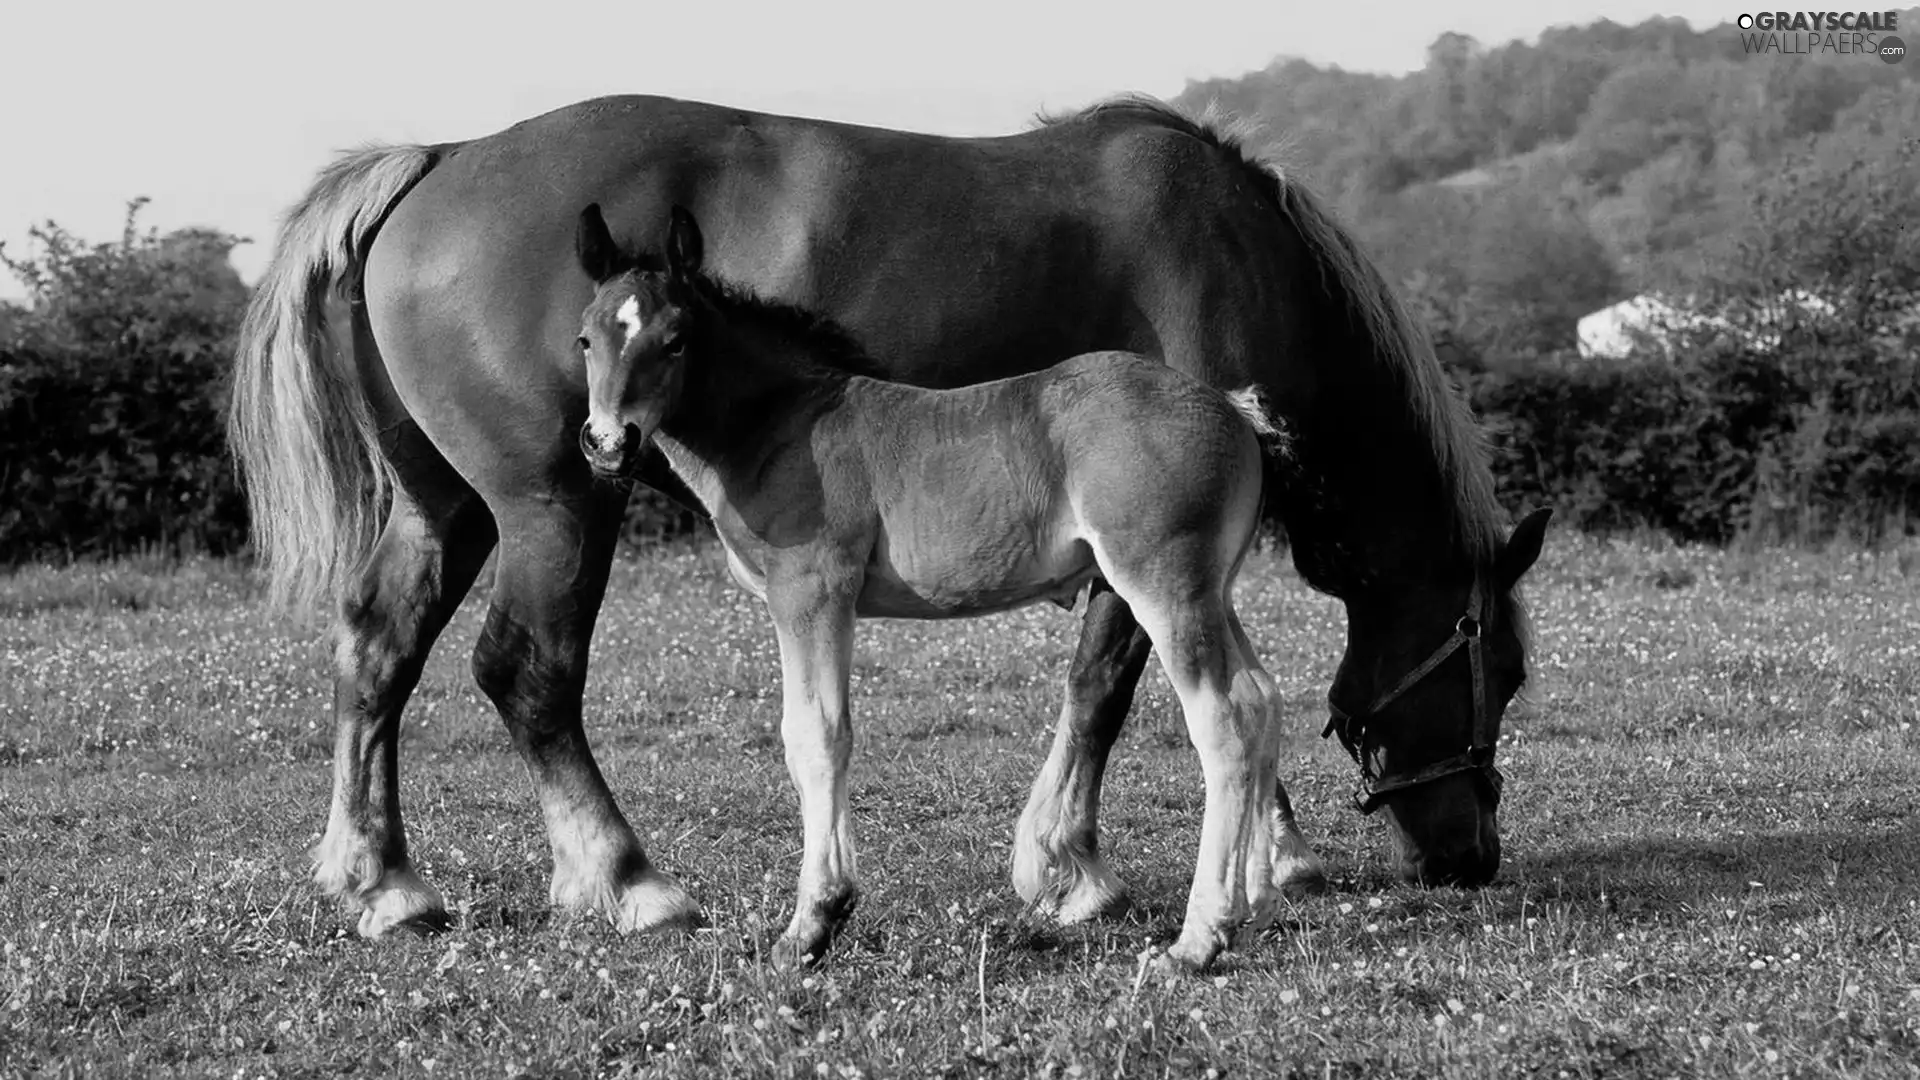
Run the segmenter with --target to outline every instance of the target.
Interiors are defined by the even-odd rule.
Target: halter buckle
[[[1354,760],[1362,773],[1351,801],[1359,812],[1368,816],[1378,809],[1387,793],[1425,784],[1461,772],[1473,772],[1487,788],[1494,805],[1499,805],[1505,780],[1494,764],[1493,723],[1485,687],[1482,648],[1483,624],[1476,614],[1483,596],[1477,581],[1469,601],[1472,608],[1456,620],[1453,637],[1360,715],[1349,714],[1329,698],[1329,718],[1321,734],[1323,739],[1335,735]],[[1384,775],[1376,776],[1366,755],[1366,722],[1430,673],[1464,643],[1472,668],[1472,727],[1466,751],[1395,779]]]

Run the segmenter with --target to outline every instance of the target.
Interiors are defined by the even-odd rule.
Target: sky
[[[1712,0],[1368,0],[1312,4],[1273,0],[951,0],[929,5],[905,0],[407,0],[286,3],[269,0],[8,0],[0,64],[0,236],[16,256],[28,250],[27,228],[50,219],[90,242],[117,237],[130,198],[151,197],[139,221],[164,231],[201,224],[253,239],[235,251],[235,265],[250,283],[265,265],[278,218],[335,152],[372,141],[442,141],[480,136],[553,108],[605,93],[655,93],[769,111],[957,135],[990,135],[1022,130],[1037,110],[1071,108],[1121,90],[1173,97],[1192,79],[1243,74],[1285,55],[1352,70],[1403,73],[1421,66],[1428,43],[1451,29],[1490,46],[1536,37],[1549,26],[1678,15],[1698,28],[1729,20],[1745,8]],[[19,298],[20,284],[0,271],[0,296]]]

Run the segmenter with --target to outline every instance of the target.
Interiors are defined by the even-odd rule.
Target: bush
[[[1496,475],[1508,506],[1553,505],[1581,527],[1597,531],[1655,529],[1686,541],[1725,543],[1744,535],[1765,540],[1820,541],[1842,533],[1870,542],[1920,524],[1920,365],[1913,353],[1799,342],[1769,352],[1717,342],[1685,355],[1679,362],[1648,359],[1620,365],[1586,364],[1562,353],[1521,369],[1502,367],[1467,377],[1477,411],[1498,430]]]
[[[246,509],[225,440],[225,411],[234,341],[249,293],[227,260],[239,238],[192,228],[163,236],[136,227],[145,199],[131,202],[119,241],[90,246],[53,223],[32,230],[39,251],[19,260],[0,249],[0,262],[29,288],[29,307],[0,306],[0,488],[0,562],[124,554],[139,551],[238,553],[248,541]],[[682,536],[702,528],[699,518],[650,491],[640,490],[628,505],[623,537],[635,546]]]
[[[1486,372],[1464,371],[1480,413],[1506,432],[1496,471],[1512,503],[1550,502],[1590,529],[1656,528],[1687,540],[1819,541],[1841,532],[1868,541],[1920,525],[1920,233],[1909,224],[1920,219],[1920,141],[1886,131],[1849,131],[1822,138],[1785,162],[1760,186],[1739,226],[1705,262],[1695,297],[1710,319],[1647,344],[1644,354],[1627,363],[1583,363],[1561,354],[1542,358],[1484,357]]]
[[[136,229],[142,199],[129,205],[125,230],[118,242],[88,246],[52,223],[32,231],[43,251],[20,261],[0,250],[0,261],[27,285],[32,301],[0,323],[0,533],[0,559],[116,554],[145,549],[235,551],[246,539],[245,509],[225,450],[223,414],[232,343],[247,291],[226,260],[238,238],[204,230],[186,230],[163,237]]]

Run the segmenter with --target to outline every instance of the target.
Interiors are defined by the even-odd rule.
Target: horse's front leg
[[[1109,753],[1125,722],[1137,684],[1151,652],[1151,643],[1122,599],[1098,579],[1090,591],[1080,642],[1068,673],[1065,696],[1050,754],[1035,778],[1028,801],[1016,828],[1012,856],[1012,878],[1016,891],[1039,914],[1062,924],[1074,924],[1125,908],[1126,887],[1103,858],[1099,843],[1098,810],[1103,776]]]
[[[800,802],[804,845],[793,919],[773,950],[776,967],[791,968],[822,957],[857,903],[855,852],[848,802],[848,774],[852,743],[848,691],[854,621],[854,592],[834,575],[811,570],[769,581],[767,600],[775,623],[783,674],[782,734],[786,762]]]

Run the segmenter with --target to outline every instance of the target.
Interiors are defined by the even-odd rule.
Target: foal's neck
[[[814,359],[814,349],[775,330],[746,323],[735,324],[718,321],[698,332],[676,409],[667,417],[660,430],[712,469],[760,460],[791,438],[810,420],[837,407],[853,374]]]

